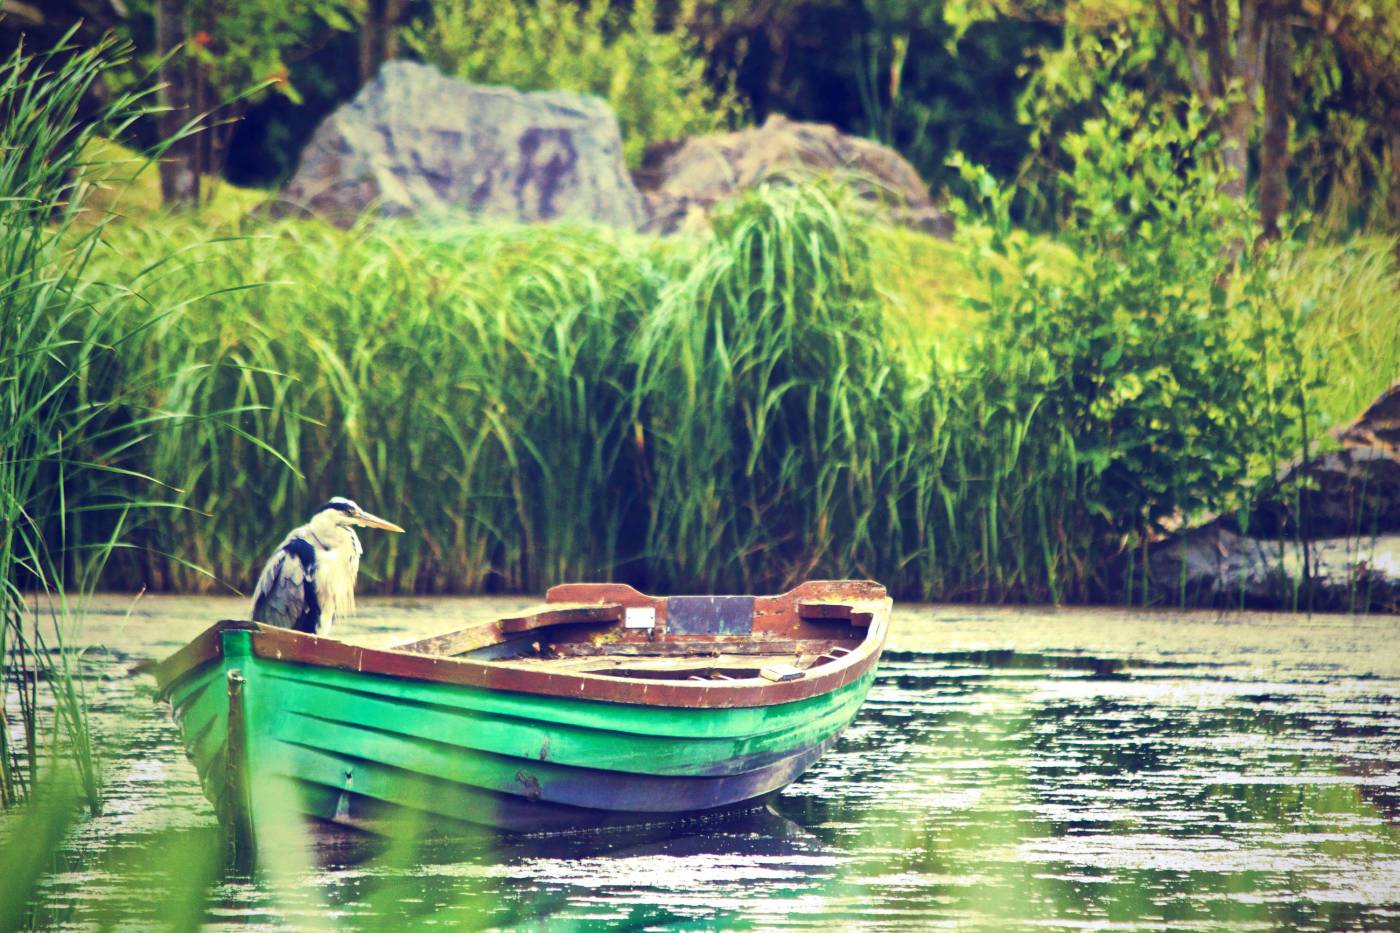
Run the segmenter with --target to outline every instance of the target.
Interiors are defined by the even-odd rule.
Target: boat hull
[[[484,827],[515,832],[557,832],[682,819],[752,806],[791,783],[831,746],[860,709],[874,675],[874,666],[833,690],[793,701],[754,706],[684,708],[516,692],[349,670],[263,656],[253,649],[253,632],[232,628],[219,633],[222,649],[169,685],[166,692],[206,792],[226,823],[249,836],[292,814],[375,832],[392,831],[395,825],[453,833]]]

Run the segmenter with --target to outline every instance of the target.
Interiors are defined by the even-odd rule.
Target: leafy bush
[[[1022,275],[1008,283],[997,264],[978,254],[988,293],[974,304],[986,316],[975,346],[979,378],[1006,418],[1034,420],[1028,432],[1037,437],[1056,430],[1072,448],[1077,490],[1074,499],[1106,540],[1143,541],[1168,520],[1227,507],[1239,499],[1248,478],[1266,472],[1299,446],[1310,402],[1297,339],[1301,318],[1280,296],[1269,274],[1273,258],[1246,252],[1253,234],[1237,202],[1224,195],[1210,155],[1217,143],[1207,114],[1196,106],[1178,114],[1149,106],[1141,94],[1109,84],[1101,95],[1103,114],[1063,141],[1074,167],[1060,177],[1070,215],[1062,238],[1079,259],[1066,274],[1048,279],[1036,266],[1035,258],[1010,233],[1009,192],[999,191],[986,175],[963,166],[994,214],[994,233],[984,252],[1011,259]]]
[[[514,0],[433,0],[432,15],[405,30],[406,45],[443,71],[478,83],[508,85],[524,90],[560,89],[591,93],[606,99],[618,113],[628,165],[636,165],[649,142],[722,129],[740,114],[737,96],[731,87],[716,88],[707,82],[703,53],[681,28],[662,29],[654,0],[637,0],[624,17],[606,0],[589,0],[581,5],[560,0],[519,3]],[[687,20],[691,5],[683,3],[675,19],[678,26]]]

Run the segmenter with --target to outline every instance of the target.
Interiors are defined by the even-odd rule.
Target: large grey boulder
[[[711,207],[763,183],[802,181],[815,177],[829,177],[852,186],[860,198],[889,221],[944,237],[952,236],[952,216],[935,205],[925,182],[911,164],[894,150],[870,140],[845,134],[828,125],[795,121],[773,114],[759,127],[654,144],[644,153],[642,167],[634,174],[646,202],[649,229],[665,232],[702,224]]]
[[[321,122],[282,194],[278,212],[305,211],[346,226],[370,208],[385,216],[413,216],[464,212],[525,222],[576,219],[635,229],[643,219],[642,201],[625,168],[617,118],[600,98],[568,92],[520,92],[510,88],[480,86],[448,77],[428,65],[393,60],[351,100]]]

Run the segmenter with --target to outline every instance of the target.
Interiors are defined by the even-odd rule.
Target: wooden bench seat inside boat
[[[807,586],[800,597],[708,596],[649,597],[624,584],[577,584],[552,588],[545,604],[509,615],[493,622],[399,646],[398,650],[430,655],[489,661],[504,668],[662,681],[788,680],[841,659],[866,639],[876,605],[884,600],[883,592],[866,594],[861,583],[836,587]]]

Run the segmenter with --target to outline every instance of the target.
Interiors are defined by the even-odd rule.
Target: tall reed
[[[140,471],[167,479],[182,510],[146,511],[130,536],[140,547],[116,552],[103,578],[109,585],[193,591],[249,587],[268,550],[321,500],[344,493],[411,528],[408,535],[368,540],[361,589],[370,592],[538,591],[561,580],[619,578],[662,591],[770,589],[807,576],[878,577],[903,598],[1073,600],[1122,598],[1112,559],[1142,524],[1184,502],[1189,510],[1227,508],[1248,461],[1264,462],[1263,434],[1200,424],[1217,376],[1231,417],[1251,410],[1252,387],[1236,376],[1268,347],[1225,341],[1233,324],[1198,324],[1195,304],[1159,321],[1169,343],[1142,329],[1113,351],[1115,305],[1095,298],[1101,280],[1067,270],[988,264],[1006,313],[978,316],[926,349],[895,344],[877,238],[832,189],[758,190],[719,214],[709,236],[663,240],[589,229],[387,223],[343,232],[309,221],[249,222],[242,236],[170,258],[141,276],[142,292],[158,306],[188,308],[155,322],[135,303],[112,309],[117,328],[145,330],[115,348],[98,382],[144,386],[125,418]],[[91,275],[112,280],[211,232],[189,217],[112,230]],[[1067,349],[1042,336],[1053,333],[1067,280],[1085,318],[1100,315],[1101,334]],[[1159,295],[1181,283],[1126,277],[1105,259],[1102,275],[1152,314],[1165,315]],[[84,540],[110,537],[114,514],[80,514]],[[1182,262],[1194,295],[1208,294],[1215,265]],[[1188,357],[1198,331],[1212,340],[1210,359]],[[158,431],[139,427],[148,411],[166,413]],[[1074,387],[1081,371],[1094,381],[1092,398]],[[1155,268],[1150,255],[1135,254],[1133,269]],[[1112,496],[1130,494],[1133,508],[1118,509]]]
[[[132,357],[164,311],[135,297],[132,274],[110,285],[89,274],[110,219],[83,213],[95,179],[118,180],[148,163],[86,162],[83,154],[98,135],[120,135],[145,111],[146,90],[115,94],[92,115],[82,109],[105,72],[132,65],[130,46],[110,38],[83,49],[65,41],[38,55],[20,45],[0,65],[0,675],[0,808],[11,807],[34,789],[44,767],[71,768],[89,808],[98,808],[100,777],[86,715],[86,697],[69,638],[81,615],[83,596],[97,586],[108,557],[121,545],[132,507],[149,498],[152,485],[137,454],[142,437],[167,417],[144,403],[152,385]],[[84,526],[98,513],[103,516],[97,533]]]
[[[95,807],[95,777],[79,682],[68,668],[61,624],[40,626],[41,609],[28,602],[19,583],[32,581],[45,591],[63,590],[62,560],[55,557],[68,531],[62,519],[67,476],[85,465],[72,457],[71,438],[95,416],[91,408],[80,403],[83,355],[101,344],[96,332],[85,343],[63,335],[88,314],[79,279],[99,237],[97,229],[75,234],[70,225],[82,193],[84,166],[77,160],[84,134],[75,112],[112,51],[111,46],[79,52],[62,48],[36,58],[17,48],[0,67],[0,452],[0,636],[0,662],[5,678],[0,697],[0,804],[11,807],[35,784],[46,744],[56,744],[61,733]],[[45,705],[53,715],[49,726],[40,711]]]
[[[663,241],[584,230],[467,226],[435,230],[393,224],[342,232],[302,221],[257,226],[246,236],[166,262],[142,281],[151,300],[175,306],[201,291],[212,293],[188,313],[153,323],[142,340],[122,345],[114,371],[166,373],[146,404],[179,417],[140,443],[143,471],[170,479],[187,511],[152,512],[136,534],[146,548],[117,553],[105,578],[112,585],[195,590],[249,584],[267,550],[313,506],[333,494],[350,494],[411,528],[410,535],[367,543],[363,589],[382,592],[536,591],[565,579],[617,577],[666,591],[766,589],[811,576],[872,575],[908,597],[1056,599],[1089,593],[1092,568],[1082,555],[1074,474],[1064,468],[1073,440],[998,401],[1014,365],[968,367],[965,352],[934,353],[916,366],[891,343],[866,227],[835,191],[774,188],[753,194],[721,215],[708,239]],[[194,234],[179,225],[117,231],[98,271],[109,275]],[[87,516],[84,534],[107,535],[111,516]],[[143,313],[132,305],[116,313],[136,323]]]

